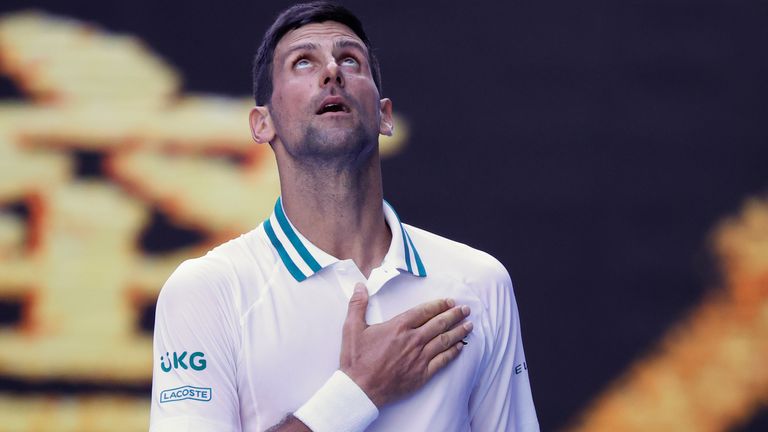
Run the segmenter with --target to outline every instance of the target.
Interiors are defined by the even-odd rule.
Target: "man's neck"
[[[352,259],[367,279],[373,269],[380,265],[391,243],[391,233],[384,217],[383,200],[380,165],[378,155],[373,155],[370,160],[359,169],[349,170],[326,169],[318,168],[309,170],[305,167],[297,168],[285,163],[280,174],[283,206],[288,217],[296,228],[310,241],[324,251],[339,259]]]

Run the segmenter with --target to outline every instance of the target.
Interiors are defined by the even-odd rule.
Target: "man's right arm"
[[[468,306],[458,306],[450,299],[437,300],[420,305],[382,323],[369,326],[365,321],[368,299],[367,289],[358,283],[350,300],[347,317],[343,329],[342,348],[340,356],[340,369],[304,406],[278,424],[269,429],[270,432],[289,432],[362,431],[377,417],[378,409],[420,388],[435,374],[458,356],[463,346],[462,340],[472,331],[471,322],[463,322],[470,312]]]

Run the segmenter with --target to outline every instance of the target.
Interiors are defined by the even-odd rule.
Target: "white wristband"
[[[342,371],[337,370],[313,396],[292,415],[297,418],[314,432],[361,432],[377,418],[379,413],[377,408],[357,384]]]

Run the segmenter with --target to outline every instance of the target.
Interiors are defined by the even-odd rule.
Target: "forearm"
[[[270,432],[363,432],[378,415],[378,410],[363,391],[350,378],[340,371],[336,371],[316,393],[303,405],[293,413],[287,416],[278,424],[269,429]]]
[[[307,426],[291,414],[287,416],[278,424],[268,429],[266,432],[312,432]]]

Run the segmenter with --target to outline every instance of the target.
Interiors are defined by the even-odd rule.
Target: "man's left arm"
[[[518,310],[510,278],[503,266],[497,262],[499,267],[491,281],[491,285],[485,293],[486,317],[482,322],[486,339],[486,351],[483,357],[482,369],[470,398],[469,410],[472,431],[540,431],[531,392],[528,370],[523,347]]]

